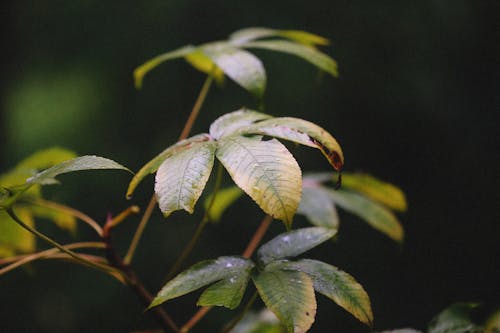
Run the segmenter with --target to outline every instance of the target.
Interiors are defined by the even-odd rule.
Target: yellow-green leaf
[[[260,296],[266,305],[280,320],[286,327],[288,333],[303,333],[308,331],[314,321],[316,313],[316,302],[312,279],[304,272],[274,269],[272,270],[265,270],[253,278],[256,287]]]
[[[257,137],[252,138],[234,135],[222,138],[219,142],[219,147],[216,152],[217,157],[225,167],[236,184],[242,189],[268,214],[290,226],[300,201],[302,185],[301,171],[296,161],[284,145],[275,139],[264,141]]]
[[[11,256],[22,253],[29,253],[35,251],[35,236],[20,226],[4,211],[0,209],[0,257],[4,257]],[[16,214],[28,225],[32,227],[34,226],[34,220],[30,210],[23,207],[18,207],[16,210]]]
[[[225,188],[218,191],[212,204],[212,200],[213,194],[207,197],[204,203],[204,208],[208,210],[207,214],[210,221],[215,222],[219,222],[225,210],[239,198],[240,198],[243,192],[240,188],[236,186]]]
[[[47,207],[32,205],[30,209],[35,217],[45,218],[52,221],[60,228],[68,231],[74,233],[77,227],[77,222],[75,217],[66,213]]]
[[[267,119],[272,118],[272,116],[262,113],[244,108],[239,110],[228,113],[216,119],[211,125],[209,131],[210,135],[217,140],[225,136],[233,134],[241,128],[245,127],[254,123],[260,121]]]
[[[498,308],[494,313],[490,315],[485,324],[485,329],[484,333],[496,333],[500,332],[500,308]]]
[[[16,167],[16,169],[33,170],[39,170],[47,168],[67,160],[77,157],[77,155],[72,151],[63,148],[57,147],[50,148],[38,151],[28,157],[19,163]]]
[[[241,46],[248,42],[264,38],[279,37],[289,39],[296,42],[310,46],[319,45],[328,45],[329,43],[328,39],[305,31],[297,30],[279,30],[261,27],[249,27],[251,28],[246,28],[236,31],[229,36],[229,41],[234,45]]]
[[[249,265],[246,269],[238,272],[231,276],[225,278],[207,288],[202,294],[198,300],[197,305],[202,306],[223,306],[230,309],[235,309],[240,304],[250,278],[250,272],[254,265]]]
[[[382,181],[368,174],[362,173],[343,173],[342,178],[342,184],[344,188],[348,188],[361,193],[374,200],[394,210],[404,212],[407,208],[407,202],[404,193],[397,187],[392,184]]]
[[[198,70],[204,73],[213,77],[220,85],[224,80],[224,72],[218,67],[216,65],[212,60],[199,49],[196,50],[188,54],[184,57],[187,62],[192,66]]]
[[[298,30],[279,30],[278,33],[281,36],[309,46],[320,45],[324,46],[330,44],[329,40],[323,37],[309,32]]]
[[[170,156],[163,161],[156,174],[155,191],[160,209],[166,217],[176,210],[183,209],[190,213],[194,211],[194,206],[202,193],[211,172],[214,161],[214,155],[217,144],[215,141],[205,141],[193,144],[190,147]]]
[[[284,269],[294,269],[305,273],[310,276],[314,284],[314,289],[332,300],[350,313],[359,320],[367,325],[372,326],[373,322],[373,315],[368,294],[363,288],[352,276],[345,272],[340,270],[336,267],[316,260],[304,259],[294,262],[285,262],[280,266]]]

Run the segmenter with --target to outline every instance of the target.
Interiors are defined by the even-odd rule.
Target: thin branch
[[[148,222],[152,214],[155,207],[156,201],[156,197],[157,196],[153,195],[141,219],[135,232],[132,240],[128,250],[125,256],[123,261],[125,265],[130,265],[138,245],[141,237]]]
[[[113,228],[120,224],[122,222],[128,217],[133,214],[137,214],[140,212],[140,208],[138,206],[134,205],[129,207],[116,216],[108,220],[104,228]]]

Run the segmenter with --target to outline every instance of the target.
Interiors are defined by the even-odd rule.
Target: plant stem
[[[187,138],[198,116],[213,81],[213,76],[208,75],[201,89],[180,135],[177,141],[180,141]],[[124,260],[124,264],[130,264],[132,260],[141,237],[148,222],[152,214],[156,201],[156,195],[153,194],[142,218],[134,235],[131,243]]]
[[[246,248],[243,253],[242,256],[246,258],[250,258],[253,254],[269,227],[273,219],[270,215],[266,215],[260,223],[258,228],[252,237]],[[181,327],[180,332],[183,333],[187,333],[191,329],[210,311],[212,307],[203,307],[199,310]]]
[[[43,198],[38,198],[32,202],[40,206],[52,209],[71,215],[79,219],[84,222],[96,231],[99,236],[102,236],[102,229],[98,223],[93,219],[87,215],[80,211],[70,207],[54,202],[42,199]]]
[[[175,262],[169,271],[166,278],[167,281],[171,279],[173,276],[179,269],[186,259],[191,253],[199,239],[205,227],[209,221],[209,212],[215,201],[216,196],[221,184],[223,170],[222,165],[218,162],[217,167],[216,181],[215,180],[213,193],[211,199],[202,219],[198,225],[194,233],[189,241],[184,248],[180,255]]]
[[[6,211],[14,221],[22,227],[53,246],[59,249],[60,251],[65,253],[76,260],[91,267],[95,268],[99,270],[108,272],[111,271],[115,271],[111,267],[94,262],[86,259],[55,241],[50,238],[37,230],[26,224],[16,215],[10,206]]]
[[[253,304],[257,298],[258,294],[256,290],[241,312],[225,327],[221,333],[228,333],[237,325],[250,309]]]

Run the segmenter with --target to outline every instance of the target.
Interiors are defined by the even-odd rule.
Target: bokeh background
[[[308,30],[331,39],[332,45],[323,49],[340,63],[340,79],[322,76],[310,65],[291,56],[259,52],[268,72],[268,86],[265,99],[266,112],[279,116],[292,115],[314,121],[334,133],[344,148],[347,170],[368,172],[401,187],[407,195],[410,210],[401,216],[406,232],[406,242],[400,247],[358,220],[342,213],[339,240],[310,254],[351,272],[363,285],[372,298],[376,330],[403,327],[425,328],[432,316],[454,301],[476,301],[499,304],[500,294],[498,174],[500,90],[499,78],[500,3],[495,0],[347,1],[342,0],[276,1],[91,1],[44,1],[22,0],[1,2],[2,36],[0,96],[0,173],[34,151],[55,145],[72,149],[81,154],[95,154],[111,158],[135,170],[176,140],[205,77],[181,61],[165,64],[147,76],[142,91],[135,91],[132,80],[133,68],[155,55],[182,45],[225,38],[231,31],[250,26]],[[62,262],[42,262],[0,277],[0,332],[125,332],[156,327],[131,292],[103,274]],[[158,290],[167,270],[202,214],[176,214],[166,223],[157,211],[147,230],[134,264],[151,291]],[[64,185],[48,188],[47,197],[73,205],[102,221],[108,212],[116,213],[130,204],[123,197],[130,176],[119,172],[96,172],[61,177]],[[263,215],[249,199],[243,199],[227,212],[223,223],[209,227],[189,262],[241,252]],[[243,106],[255,107],[255,99],[228,80],[224,87],[212,89],[193,132],[204,132],[215,117]],[[319,310],[312,332],[366,332],[370,331],[327,299],[318,296]],[[317,152],[302,148],[293,151],[304,170],[328,170],[328,165]],[[180,324],[195,310],[193,295],[165,305]],[[214,332],[228,319],[229,311],[216,310],[194,332]],[[124,250],[139,218],[131,218],[115,235],[119,248]],[[144,207],[152,191],[152,179],[145,181],[132,201]],[[72,241],[71,237],[44,224],[43,229],[63,241]],[[96,239],[83,225],[77,236],[83,239]],[[283,230],[276,222],[269,235]]]

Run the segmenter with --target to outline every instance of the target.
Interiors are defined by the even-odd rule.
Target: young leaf
[[[257,252],[257,256],[262,264],[266,265],[273,261],[297,256],[315,247],[333,237],[337,232],[337,230],[318,227],[309,227],[286,232],[277,236],[261,246]]]
[[[212,285],[205,290],[200,297],[197,303],[200,306],[223,306],[230,309],[235,309],[240,303],[246,289],[248,281],[250,277],[250,272],[253,266],[248,266],[247,270],[239,272],[233,276],[228,277]]]
[[[133,74],[135,87],[138,89],[141,89],[144,76],[150,71],[162,63],[166,61],[175,59],[183,57],[196,50],[195,46],[189,45],[177,49],[157,56],[151,59],[145,63],[135,69]]]
[[[245,48],[256,48],[292,54],[303,59],[324,71],[335,77],[338,77],[338,66],[335,60],[315,48],[305,45],[298,44],[293,42],[282,40],[267,40],[263,41],[255,41],[246,43],[242,46]]]
[[[348,188],[357,191],[378,202],[394,210],[402,212],[406,211],[407,207],[407,204],[404,193],[397,187],[392,184],[382,181],[370,175],[362,173],[342,173],[342,184],[344,188]]]
[[[472,321],[471,314],[472,310],[478,306],[478,304],[470,303],[455,303],[438,314],[430,323],[428,329],[428,333],[477,333],[484,332],[482,328],[477,325]]]
[[[194,206],[202,193],[211,172],[214,161],[214,155],[217,145],[216,141],[206,141],[191,145],[189,148],[170,156],[161,164],[156,175],[155,190],[160,209],[166,217],[176,210],[183,209],[190,213],[194,211]]]
[[[374,228],[385,234],[397,242],[402,242],[404,238],[404,232],[400,223],[394,214],[389,210],[383,206],[360,195],[355,193],[343,190],[328,190],[332,199],[337,205],[350,212],[358,216],[364,220]]]
[[[210,135],[214,138],[218,140],[224,136],[227,136],[232,134],[241,128],[262,120],[272,118],[272,116],[266,114],[251,110],[243,108],[243,109],[228,113],[216,119],[211,125],[209,131]]]
[[[315,290],[329,298],[346,310],[359,320],[369,326],[373,325],[373,315],[368,294],[358,282],[349,274],[340,270],[334,266],[319,261],[307,259],[303,259],[295,262],[284,261],[279,267],[283,269],[291,269],[298,270],[307,274],[313,281]]]
[[[240,198],[243,192],[239,187],[235,186],[230,187],[218,190],[214,201],[209,208],[213,195],[208,196],[204,203],[204,208],[210,210],[207,212],[210,221],[215,222],[219,222],[225,210],[239,198]]]
[[[262,141],[258,138],[250,138],[239,136],[223,137],[219,142],[219,147],[215,154],[228,171],[235,183],[241,188],[268,214],[290,226],[294,215],[299,203],[301,194],[301,171],[296,161],[283,144],[276,140]]]
[[[241,274],[248,274],[254,265],[250,260],[239,257],[220,257],[217,259],[203,261],[194,265],[171,280],[161,289],[150,305],[149,309],[166,301],[186,294],[217,281]]]
[[[320,149],[335,170],[340,170],[344,163],[344,159],[342,149],[338,143],[327,131],[315,124],[302,119],[290,117],[280,117],[261,121],[242,128],[238,131],[241,135],[250,134],[255,134],[266,135],[287,140],[308,146]]]
[[[157,171],[161,164],[170,156],[189,148],[194,144],[211,140],[210,135],[206,134],[199,134],[184,140],[182,140],[171,146],[166,149],[154,158],[147,163],[135,174],[133,178],[129,184],[126,196],[129,200],[131,198],[134,191],[138,184],[148,175],[153,173]]]
[[[266,75],[265,70],[260,60],[252,54],[246,51],[236,48],[229,43],[221,42],[216,42],[212,43],[206,44],[202,47],[203,52],[220,68],[223,70],[226,75],[242,87],[261,99],[264,92],[266,84]]]
[[[274,270],[265,270],[253,278],[256,287],[260,296],[266,305],[280,320],[286,327],[288,333],[303,333],[308,331],[314,321],[316,313],[316,302],[312,280],[305,274],[299,271],[293,271],[273,269]]]
[[[58,164],[35,175],[27,180],[27,183],[32,184],[51,184],[59,182],[54,178],[61,174],[77,171],[101,169],[120,169],[130,171],[129,169],[109,159],[96,156],[84,156],[65,161]]]
[[[302,198],[297,211],[297,214],[303,215],[314,225],[326,228],[334,229],[338,229],[339,221],[337,212],[329,194],[324,188],[318,187],[309,187],[303,186],[302,193]]]

